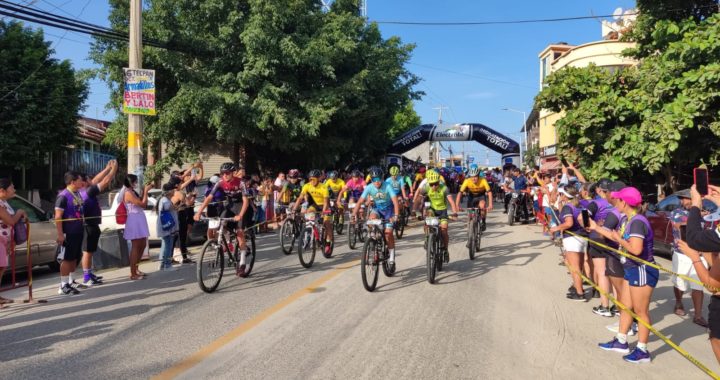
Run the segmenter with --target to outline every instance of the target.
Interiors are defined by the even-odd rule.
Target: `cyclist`
[[[374,206],[369,213],[369,219],[379,219],[386,220],[385,229],[385,237],[387,242],[389,254],[388,262],[392,270],[394,270],[395,260],[395,245],[393,235],[393,225],[399,212],[399,206],[396,193],[388,182],[383,182],[383,171],[379,168],[373,168],[370,172],[372,183],[365,188],[359,200],[360,204],[369,199],[373,200]],[[358,208],[354,208],[352,216],[353,220],[356,219]]]
[[[362,178],[362,172],[356,169],[352,171],[351,175],[351,179],[348,180],[342,190],[338,194],[336,203],[339,204],[341,203],[343,194],[347,194],[348,201],[351,203],[356,203],[360,198],[365,188],[365,182]],[[358,202],[357,207],[362,207]]]
[[[335,170],[330,170],[327,174],[327,178],[324,183],[325,186],[327,186],[330,200],[341,199],[343,194],[343,190],[346,184],[344,180],[338,176],[338,172]],[[333,209],[338,211],[339,223],[344,224],[344,208],[341,202],[336,201],[334,205],[330,205]]]
[[[320,178],[322,174],[320,170],[314,169],[309,172],[309,182],[303,186],[299,196],[291,209],[297,211],[304,199],[308,203],[307,212],[319,212],[321,209],[323,216],[323,222],[325,229],[325,254],[330,255],[332,251],[333,234],[331,216],[330,218],[329,198],[328,187],[320,183]]]
[[[467,193],[468,196],[466,206],[468,208],[479,207],[482,220],[481,230],[486,231],[486,210],[492,210],[493,206],[493,197],[491,189],[485,177],[485,173],[480,171],[478,166],[476,164],[472,164],[469,169],[468,174],[468,178],[463,181],[456,198],[456,204],[460,206],[460,200],[463,193]],[[468,217],[468,224],[470,223],[470,219]]]
[[[448,231],[448,204],[453,211],[453,218],[457,217],[457,206],[449,192],[448,188],[441,182],[441,178],[438,172],[432,170],[427,172],[427,184],[419,188],[415,195],[415,202],[425,196],[429,197],[430,203],[430,207],[429,211],[439,218],[440,222],[440,230],[444,247],[445,263],[449,262],[449,256],[447,248],[449,240]]]
[[[241,166],[237,167],[233,162],[226,162],[220,166],[221,179],[214,186],[199,208],[194,217],[194,221],[199,221],[201,217],[202,213],[213,200],[216,195],[223,194],[225,199],[225,206],[220,216],[223,218],[228,218],[233,217],[235,221],[227,224],[228,230],[235,230],[239,244],[239,265],[236,275],[240,277],[247,277],[245,261],[247,252],[247,247],[244,230],[252,225],[253,217],[253,209],[250,204],[250,192],[242,178],[245,172]]]

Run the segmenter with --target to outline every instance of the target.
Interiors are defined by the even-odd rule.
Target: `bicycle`
[[[439,218],[432,216],[427,216],[425,219],[425,225],[427,226],[426,245],[427,273],[427,279],[430,284],[434,284],[435,282],[436,273],[442,270],[442,266],[444,261],[444,252],[445,248],[441,238],[439,226],[440,222]]]
[[[299,237],[303,224],[302,217],[299,215],[291,212],[284,221],[279,231],[279,237],[281,249],[286,256],[292,254],[293,248],[298,237]]]
[[[404,229],[408,224],[410,215],[410,211],[408,206],[406,200],[401,198],[397,201],[401,202],[401,209],[400,214],[394,228],[395,232],[396,239],[401,239],[404,233]]]
[[[367,235],[367,228],[364,224],[362,227],[358,228],[358,224],[354,220],[349,220],[348,233],[348,244],[350,249],[355,249],[358,241],[364,243]],[[350,203],[347,208],[351,211],[358,206],[354,203]],[[364,215],[363,211],[360,216]]]
[[[474,260],[476,252],[480,251],[481,242],[483,233],[481,223],[480,212],[479,214],[480,208],[468,208],[468,217],[469,221],[467,238],[468,236],[468,244],[469,254],[470,260]]]
[[[334,246],[334,241],[330,242],[325,242],[325,229],[322,218],[317,223],[317,212],[306,212],[304,225],[301,230],[298,242],[298,254],[301,265],[306,268],[310,268],[314,262],[316,251],[318,246],[322,247],[322,252],[324,257],[330,259]],[[330,244],[330,253],[326,253],[326,244]]]
[[[344,208],[340,205],[336,205],[334,201],[330,201],[330,205],[332,210],[333,225],[333,229],[338,235],[342,235],[344,228]]]
[[[225,230],[226,223],[234,221],[234,218],[202,218],[208,221],[208,229],[217,229],[217,239],[209,239],[203,246],[197,265],[196,273],[198,284],[201,290],[207,293],[211,293],[215,291],[219,285],[224,273],[226,266],[225,256],[227,255],[227,267],[235,267],[236,273],[239,269],[239,244],[235,231],[231,229]],[[255,235],[253,229],[246,229],[244,233],[248,248],[246,256],[245,273],[249,276],[254,266],[256,254]]]
[[[376,287],[378,279],[378,266],[382,263],[383,272],[387,277],[391,277],[395,274],[396,268],[394,264],[391,265],[388,260],[389,253],[384,231],[382,226],[388,222],[380,219],[369,219],[365,223],[369,231],[368,236],[364,244],[360,266],[363,285],[366,290],[370,292],[374,291]]]

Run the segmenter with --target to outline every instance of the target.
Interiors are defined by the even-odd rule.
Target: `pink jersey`
[[[363,192],[365,187],[365,181],[360,178],[352,178],[346,182],[346,187],[350,193],[350,197],[355,199],[359,199]]]

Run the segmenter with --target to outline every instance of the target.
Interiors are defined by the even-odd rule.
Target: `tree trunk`
[[[663,191],[666,196],[677,191],[677,177],[673,173],[672,166],[671,164],[667,164],[662,167],[662,171],[664,178]]]

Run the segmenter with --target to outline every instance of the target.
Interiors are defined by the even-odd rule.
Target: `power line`
[[[536,87],[523,84],[500,80],[473,74],[465,73],[448,69],[440,68],[432,66],[410,62],[408,64],[426,68],[433,70],[455,74],[479,79],[497,83],[504,84],[521,87],[535,89]]]

